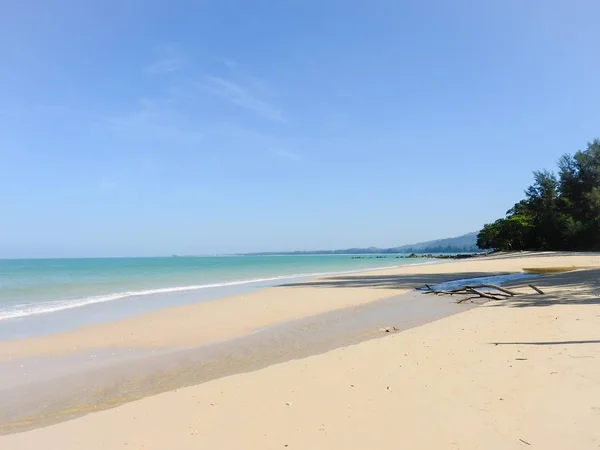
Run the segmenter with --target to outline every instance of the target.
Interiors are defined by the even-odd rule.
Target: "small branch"
[[[501,293],[496,292],[484,291],[484,293],[498,297],[506,298],[510,298],[511,297],[509,294]]]
[[[502,300],[519,295],[519,293],[510,290],[493,284],[468,285],[448,291],[444,290],[436,290],[426,283],[425,286],[419,289],[425,294],[444,295],[461,295],[468,296],[457,301],[458,304],[479,297],[497,301]],[[533,285],[528,285],[533,289],[540,294],[545,294],[540,289]],[[481,288],[487,288],[494,291],[482,291]]]
[[[467,292],[472,293],[478,295],[483,298],[487,298],[493,300],[500,300],[500,299],[492,295],[485,293],[473,288],[466,288]]]
[[[500,286],[492,284],[479,284],[481,285],[467,286],[464,287],[468,288],[484,288],[482,287],[493,289],[508,295],[513,296],[518,295],[518,293],[509,290]]]
[[[539,294],[544,295],[544,292],[542,290],[535,286],[531,284],[527,285],[530,287],[534,290]]]
[[[467,301],[476,299],[481,297],[474,296],[470,296],[472,297],[467,297],[459,300],[455,303],[460,304],[461,304]]]
[[[422,293],[427,294],[433,294],[437,295],[441,294],[446,295],[451,295],[456,294],[455,292],[451,291],[440,291],[432,290],[430,291],[426,291]]]
[[[425,286],[420,287],[416,287],[415,290],[422,291],[426,291],[425,293],[435,292],[434,291],[428,284],[423,285]]]

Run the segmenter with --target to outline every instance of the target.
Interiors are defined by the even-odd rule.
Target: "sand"
[[[410,266],[365,273],[318,279],[292,285],[265,289],[247,294],[212,301],[165,309],[117,321],[84,327],[77,330],[46,336],[0,342],[0,361],[39,356],[67,354],[98,349],[161,348],[188,347],[242,336],[269,325],[314,315],[341,308],[357,306],[412,290],[422,284],[508,272],[519,272],[525,267],[582,266],[600,266],[600,256],[575,254],[527,253],[517,257],[509,255],[454,261],[438,264]]]
[[[239,374],[147,398],[48,427],[0,437],[0,449],[56,448],[61,449],[198,449],[362,449],[371,448],[492,449],[533,448],[556,449],[600,449],[600,268],[548,276],[535,282],[547,295],[533,294],[506,301],[498,301],[412,329],[318,355],[274,365],[254,372]],[[273,313],[251,315],[265,322],[315,313],[318,308],[350,306],[395,293],[427,278],[438,280],[476,274],[519,270],[524,267],[599,266],[598,256],[526,255],[519,259],[511,256],[401,269],[341,279],[314,280],[306,285],[271,289],[255,294],[254,309],[275,309]],[[15,345],[21,352],[68,351],[59,345],[63,336],[47,348],[37,339],[5,343],[4,348]],[[174,345],[189,342],[194,336],[179,334],[165,324],[165,340]],[[307,301],[304,306],[292,305],[271,292],[293,292]],[[217,308],[217,303],[175,309],[168,314],[189,314],[196,308]],[[99,332],[102,325],[74,331],[79,338]],[[142,324],[151,314],[124,322]],[[139,330],[137,345],[149,345]],[[247,330],[257,326],[256,322],[247,324]],[[100,345],[90,337],[90,345]],[[239,332],[233,326],[227,333]]]

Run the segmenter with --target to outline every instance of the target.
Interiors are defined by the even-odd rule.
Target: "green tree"
[[[555,175],[547,171],[536,171],[534,174],[534,183],[526,190],[525,209],[520,215],[528,218],[529,227],[531,227],[533,232],[528,236],[524,244],[524,248],[534,248],[542,250],[557,249],[562,249],[564,246],[562,235],[563,220],[561,218],[558,208],[559,198],[558,181]]]
[[[509,251],[526,249],[531,231],[531,218],[525,215],[512,215],[503,219],[499,219],[493,223],[485,225],[477,237],[477,246],[483,249],[504,250]]]
[[[482,230],[478,233],[476,242],[478,247],[482,249],[491,249],[496,250],[500,249],[500,246],[498,238],[499,230],[500,227],[498,223],[500,221],[497,221],[491,224],[485,224]]]
[[[573,155],[564,155],[559,161],[559,187],[561,196],[559,207],[565,219],[564,237],[569,248],[579,250],[600,248],[600,140],[596,139],[587,145],[586,150],[577,152]]]
[[[554,173],[547,171],[534,171],[534,182],[525,192],[525,198],[517,203],[507,212],[505,217],[491,224],[485,224],[478,236],[477,243],[480,248],[506,250],[534,249],[539,250],[600,250],[600,140],[596,139],[588,145],[585,150],[561,157],[558,163],[558,178]]]

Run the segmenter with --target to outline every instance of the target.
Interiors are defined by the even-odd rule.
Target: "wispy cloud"
[[[295,162],[302,161],[303,158],[298,154],[291,151],[279,148],[272,148],[268,150],[268,152],[273,155],[280,158]]]
[[[205,77],[205,89],[209,92],[216,95],[237,106],[254,112],[274,121],[282,122],[286,122],[282,112],[277,106],[259,97],[248,87],[224,78],[212,76]]]
[[[214,60],[222,64],[231,69],[237,67],[237,62],[231,59],[223,57],[218,57]]]
[[[227,77],[204,74],[199,78],[165,77],[150,86],[145,97],[133,102],[130,109],[117,112],[103,119],[102,126],[107,127],[123,138],[137,141],[150,148],[167,148],[172,149],[185,147],[196,149],[207,145],[217,139],[229,141],[234,138],[222,129],[225,123],[229,123],[230,116],[220,117],[208,101],[210,97],[261,116],[275,122],[286,122],[283,111],[271,101],[276,95],[267,81],[244,74],[236,66],[236,62],[222,57],[219,62],[231,68]],[[182,61],[189,61],[176,49],[169,48],[159,50],[163,58],[145,68],[144,72],[150,74],[166,73],[179,70]],[[261,138],[260,143],[255,146],[257,152],[264,152],[266,148],[286,149],[286,145],[276,141]],[[276,150],[271,153],[290,160],[300,160],[299,156],[285,150]],[[240,124],[232,124],[236,129]]]
[[[143,68],[143,73],[147,75],[157,75],[169,73],[174,72],[180,69],[181,65],[181,60],[177,58],[165,58],[154,62],[148,65]]]

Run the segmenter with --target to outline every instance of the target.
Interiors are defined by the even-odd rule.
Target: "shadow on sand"
[[[426,284],[433,285],[444,282],[456,280],[510,274],[507,272],[462,272],[460,273],[418,274],[396,275],[348,275],[323,278],[314,281],[283,284],[281,287],[312,287],[335,288],[371,288],[394,289],[415,289]]]
[[[545,307],[555,305],[600,305],[600,268],[546,275],[541,275],[523,280],[509,282],[504,285],[525,294],[490,303],[488,307]],[[416,274],[398,275],[348,275],[331,277],[308,282],[287,284],[283,286],[335,288],[371,288],[394,289],[414,289],[428,284],[433,285],[444,282],[463,279],[506,274],[506,272],[495,273],[485,272],[463,272],[448,274],[444,273],[415,275]],[[537,346],[591,344],[600,344],[600,340],[573,340],[569,341],[511,342],[494,342],[493,345],[528,345]],[[532,293],[527,284],[533,284],[546,293],[543,295]]]
[[[534,284],[545,292],[545,295],[534,294],[514,297],[491,305],[489,306],[500,307],[504,306],[515,307],[542,307],[556,305],[570,305],[574,304],[583,305],[595,305],[600,304],[600,268],[540,276],[526,281],[521,281],[517,283],[507,283],[507,285],[520,286],[525,286],[530,283]]]
[[[522,295],[502,301],[496,302],[489,306],[500,307],[540,307],[561,304],[600,304],[600,268],[537,276],[533,278],[506,283],[505,285],[515,288],[524,288],[522,292],[528,291],[527,284],[532,283],[547,293],[545,295],[533,294]],[[461,272],[450,274],[446,273],[393,275],[348,275],[329,277],[307,282],[290,283],[282,285],[282,287],[360,288],[404,289],[415,289],[426,284],[433,285],[444,282],[456,280],[509,274],[506,272]]]

